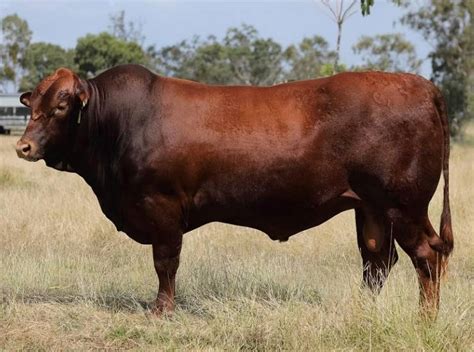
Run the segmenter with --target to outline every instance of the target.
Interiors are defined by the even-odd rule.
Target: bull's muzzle
[[[18,157],[25,159],[29,161],[35,161],[38,159],[34,157],[34,150],[35,152],[34,144],[30,142],[20,139],[17,143],[15,148],[17,153]]]

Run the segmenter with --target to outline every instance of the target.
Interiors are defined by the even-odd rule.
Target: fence
[[[23,133],[29,120],[29,115],[24,116],[6,115],[0,115],[0,133],[7,134],[13,134],[18,135]]]

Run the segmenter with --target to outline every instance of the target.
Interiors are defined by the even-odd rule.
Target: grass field
[[[177,282],[177,311],[173,317],[158,319],[148,313],[147,304],[155,298],[157,287],[150,247],[139,245],[116,231],[111,223],[103,216],[93,193],[79,176],[55,171],[46,167],[43,162],[30,163],[17,159],[13,149],[16,138],[3,136],[0,140],[0,350],[88,350],[92,349],[177,350],[207,350],[363,351],[398,350],[416,351],[474,350],[474,186],[474,143],[453,146],[451,161],[451,199],[455,236],[455,247],[446,281],[442,285],[440,314],[435,324],[418,320],[418,286],[413,268],[406,255],[399,249],[401,257],[381,295],[375,298],[360,289],[361,262],[356,245],[355,227],[352,211],[341,214],[324,225],[293,237],[286,243],[274,243],[260,232],[221,224],[211,224],[186,235]],[[432,223],[439,223],[441,199],[438,191],[430,209]],[[474,138],[472,125],[467,137]]]

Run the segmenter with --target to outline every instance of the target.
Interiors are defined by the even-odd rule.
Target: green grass
[[[466,144],[453,146],[451,162],[451,200],[456,243],[447,278],[443,283],[439,318],[433,323],[422,322],[418,316],[418,286],[413,267],[404,253],[399,249],[401,260],[394,269],[385,288],[377,299],[360,289],[361,261],[357,250],[353,212],[341,214],[325,224],[293,237],[286,243],[273,242],[260,232],[245,228],[219,224],[210,224],[186,235],[177,282],[177,311],[172,317],[157,319],[147,310],[156,293],[157,282],[152,263],[151,248],[137,244],[121,233],[117,233],[101,212],[92,191],[78,176],[48,169],[43,162],[30,163],[17,159],[13,149],[15,137],[2,137],[0,143],[0,350],[74,350],[103,349],[220,351],[225,350],[344,351],[416,350],[421,351],[474,351],[474,240],[472,234],[474,223],[473,201],[474,149]],[[431,221],[438,224],[441,204],[438,191],[430,209]]]

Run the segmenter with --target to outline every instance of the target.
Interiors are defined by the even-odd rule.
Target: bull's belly
[[[260,202],[253,204],[226,206],[210,206],[191,216],[188,231],[210,222],[220,222],[235,225],[253,228],[261,231],[267,234],[271,239],[275,240],[286,241],[290,237],[295,234],[323,223],[341,212],[357,207],[360,202],[356,199],[344,196],[341,194],[318,204],[309,202],[293,203],[278,203],[268,204],[264,202]]]

